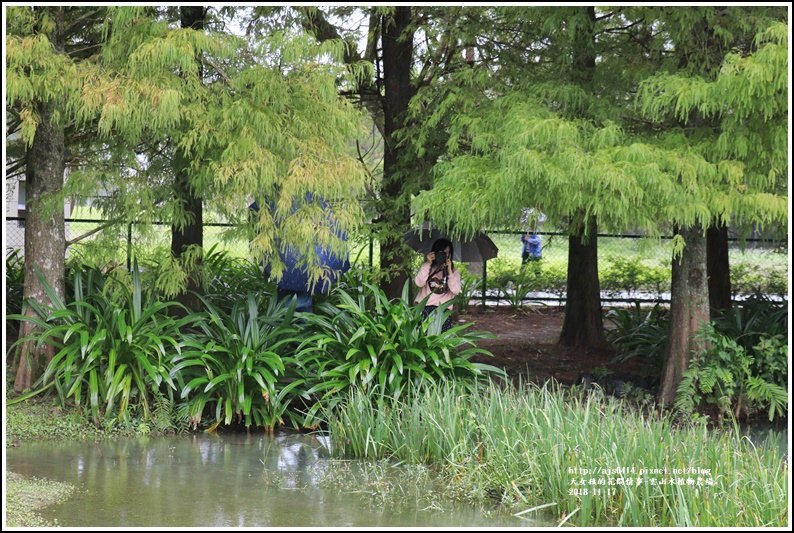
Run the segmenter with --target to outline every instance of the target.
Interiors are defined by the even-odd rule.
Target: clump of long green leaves
[[[679,423],[668,415],[645,414],[620,401],[597,392],[587,395],[570,395],[557,385],[488,385],[476,391],[451,382],[426,385],[396,401],[388,399],[378,390],[351,389],[342,404],[328,415],[333,456],[374,459],[390,458],[397,461],[431,463],[445,476],[447,496],[478,502],[495,500],[525,518],[534,519],[542,509],[542,520],[581,526],[781,526],[787,522],[788,470],[777,446],[756,446],[735,427],[727,431],[710,431],[704,422]]]
[[[180,351],[179,329],[192,321],[191,316],[177,321],[168,315],[168,308],[179,303],[156,301],[153,294],[144,294],[136,263],[130,286],[116,284],[113,292],[104,290],[106,281],[101,271],[94,268],[74,274],[72,302],[66,304],[40,275],[41,281],[51,302],[48,308],[29,302],[37,317],[13,315],[7,318],[32,322],[38,326],[31,336],[19,339],[18,343],[33,341],[39,346],[46,344],[54,347],[56,352],[39,381],[40,386],[54,385],[63,406],[69,400],[91,412],[95,423],[117,414],[120,419],[129,417],[128,407],[141,407],[144,420],[151,416],[150,404],[152,397],[164,389],[168,394],[177,388],[171,377],[172,356]]]
[[[716,331],[735,340],[748,351],[758,344],[762,338],[780,337],[784,339],[787,335],[787,327],[788,311],[787,306],[780,302],[776,302],[761,294],[755,294],[742,302],[737,303],[727,310],[721,312],[714,321]],[[782,384],[786,383],[785,377]]]
[[[237,302],[226,312],[203,298],[206,311],[198,315],[200,331],[184,341],[185,349],[176,359],[171,375],[181,382],[181,398],[187,398],[191,423],[198,426],[207,405],[214,405],[215,425],[232,423],[234,415],[248,427],[253,423],[272,431],[275,426],[283,424],[283,415],[294,416],[287,409],[292,399],[305,392],[302,388],[303,381],[287,374],[287,369],[294,370],[295,364],[294,352],[302,338],[294,323],[295,302],[280,302],[273,296],[248,294],[245,299]]]
[[[607,315],[607,319],[613,323],[615,327],[605,331],[608,340],[618,348],[620,353],[613,359],[619,363],[637,357],[643,361],[648,375],[656,376],[660,375],[668,336],[669,318],[669,313],[667,309],[657,304],[648,310],[643,310],[638,302],[632,309],[612,309]]]
[[[359,291],[336,288],[328,301],[317,306],[316,314],[304,314],[305,326],[316,331],[301,344],[303,366],[314,369],[318,378],[309,393],[321,393],[324,402],[333,401],[352,387],[372,388],[376,386],[389,397],[399,397],[407,385],[428,381],[458,380],[469,381],[486,373],[501,373],[502,371],[490,365],[470,361],[474,354],[491,354],[475,346],[474,341],[491,336],[487,333],[466,331],[471,324],[456,325],[443,332],[442,325],[452,312],[447,308],[440,307],[426,319],[423,315],[424,303],[416,305],[410,303],[407,283],[400,298],[390,301],[380,288],[365,282]]]

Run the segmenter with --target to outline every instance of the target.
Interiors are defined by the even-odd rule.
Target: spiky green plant
[[[661,370],[668,333],[669,311],[665,308],[657,304],[648,310],[643,310],[638,302],[632,309],[613,309],[608,312],[607,319],[613,323],[615,327],[605,331],[606,338],[620,350],[614,360],[620,362],[636,357],[641,359],[645,363],[648,373],[658,375]]]
[[[597,392],[584,396],[573,396],[555,384],[520,386],[493,384],[474,390],[449,382],[425,385],[410,395],[388,403],[380,391],[351,390],[341,405],[328,415],[332,450],[335,457],[378,459],[386,458],[407,463],[429,463],[443,476],[445,496],[476,503],[495,502],[525,518],[534,518],[542,508],[544,522],[566,522],[583,527],[604,526],[662,527],[671,526],[754,527],[783,526],[787,521],[788,467],[777,446],[755,444],[733,427],[725,431],[710,431],[704,422],[675,422],[672,416],[638,411],[627,404]]]
[[[302,338],[294,323],[295,302],[283,303],[272,297],[248,293],[246,298],[235,303],[228,314],[202,297],[206,311],[198,315],[200,331],[184,341],[186,348],[176,360],[171,375],[181,383],[181,398],[186,398],[190,405],[189,414],[192,426],[198,426],[207,406],[214,406],[214,424],[231,424],[235,416],[248,427],[252,424],[271,430],[284,423],[283,415],[293,416],[287,409],[292,399],[303,393],[303,379],[289,379],[287,368],[297,364],[292,354]]]
[[[473,355],[490,353],[474,345],[475,341],[491,335],[484,332],[468,332],[469,324],[456,325],[443,332],[442,327],[451,311],[441,306],[425,320],[423,316],[424,301],[416,305],[409,303],[408,284],[404,286],[401,299],[389,300],[380,288],[365,282],[358,294],[340,289],[333,291],[331,300],[318,306],[316,314],[305,315],[306,324],[316,332],[302,343],[300,350],[304,366],[315,369],[318,377],[309,392],[321,393],[324,402],[334,402],[350,388],[359,387],[366,389],[376,387],[389,397],[398,398],[408,385],[428,381],[462,380],[469,381],[489,373],[504,374],[501,370],[489,365],[471,361]]]
[[[40,379],[40,384],[47,388],[54,385],[62,406],[69,400],[91,412],[95,423],[117,414],[120,419],[128,418],[128,407],[140,405],[145,420],[151,416],[150,399],[164,388],[166,392],[177,389],[170,374],[173,356],[182,349],[178,339],[181,328],[195,320],[190,316],[177,320],[167,315],[168,308],[181,305],[174,302],[161,302],[144,294],[136,263],[132,276],[132,288],[120,285],[113,295],[103,290],[105,280],[97,269],[90,269],[84,278],[81,272],[75,273],[73,301],[66,305],[50,286],[41,278],[51,303],[48,308],[29,301],[38,316],[11,315],[9,319],[34,322],[39,328],[30,338],[20,338],[17,344],[29,340],[55,347],[56,352]]]

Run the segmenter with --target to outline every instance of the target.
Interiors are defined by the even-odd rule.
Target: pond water
[[[788,459],[789,451],[788,429],[784,427],[780,427],[762,423],[754,425],[743,425],[740,429],[740,434],[750,440],[756,447],[776,448],[781,458]]]
[[[530,526],[544,524],[442,500],[436,492],[427,489],[434,484],[426,469],[418,467],[393,467],[380,463],[367,466],[358,461],[335,461],[328,458],[328,444],[311,435],[292,434],[262,435],[201,435],[179,438],[157,437],[99,443],[30,443],[7,451],[7,469],[20,474],[70,483],[78,488],[67,501],[39,510],[43,518],[68,527],[374,527],[434,526],[481,527]]]

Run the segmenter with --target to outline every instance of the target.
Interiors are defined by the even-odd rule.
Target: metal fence
[[[464,280],[470,296],[485,304],[506,305],[533,302],[563,302],[565,298],[565,274],[567,270],[568,236],[562,233],[538,231],[542,241],[542,259],[536,263],[521,267],[521,231],[487,231],[499,249],[499,257],[482,264],[466,264],[464,270]],[[670,237],[651,239],[638,235],[598,234],[599,273],[603,302],[669,302],[669,277],[672,251]],[[134,259],[154,259],[170,250],[170,226],[166,224],[122,224],[93,219],[66,219],[67,257],[79,257],[94,265],[126,264],[129,269]],[[754,238],[741,241],[735,235],[728,239],[735,300],[750,292],[765,292],[775,298],[786,299],[788,292],[788,241]],[[248,241],[234,236],[235,227],[229,224],[204,222],[204,249],[224,250],[235,257],[250,258]],[[366,267],[378,269],[379,245],[377,241],[365,236],[351,239],[351,262]],[[6,250],[16,249],[23,253],[24,239],[24,218],[6,217]],[[421,255],[416,254],[416,267],[421,261]]]

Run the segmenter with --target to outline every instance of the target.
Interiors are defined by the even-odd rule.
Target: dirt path
[[[477,345],[492,352],[494,357],[478,356],[475,360],[505,369],[510,376],[522,378],[541,383],[551,378],[565,384],[575,384],[582,373],[593,373],[598,367],[606,367],[615,375],[640,375],[642,370],[639,364],[631,361],[621,364],[611,363],[614,353],[608,351],[565,347],[557,344],[562,327],[564,316],[562,307],[541,307],[518,311],[506,307],[486,308],[472,306],[459,319],[474,323],[472,329],[488,331],[495,334],[496,338],[483,340]]]

